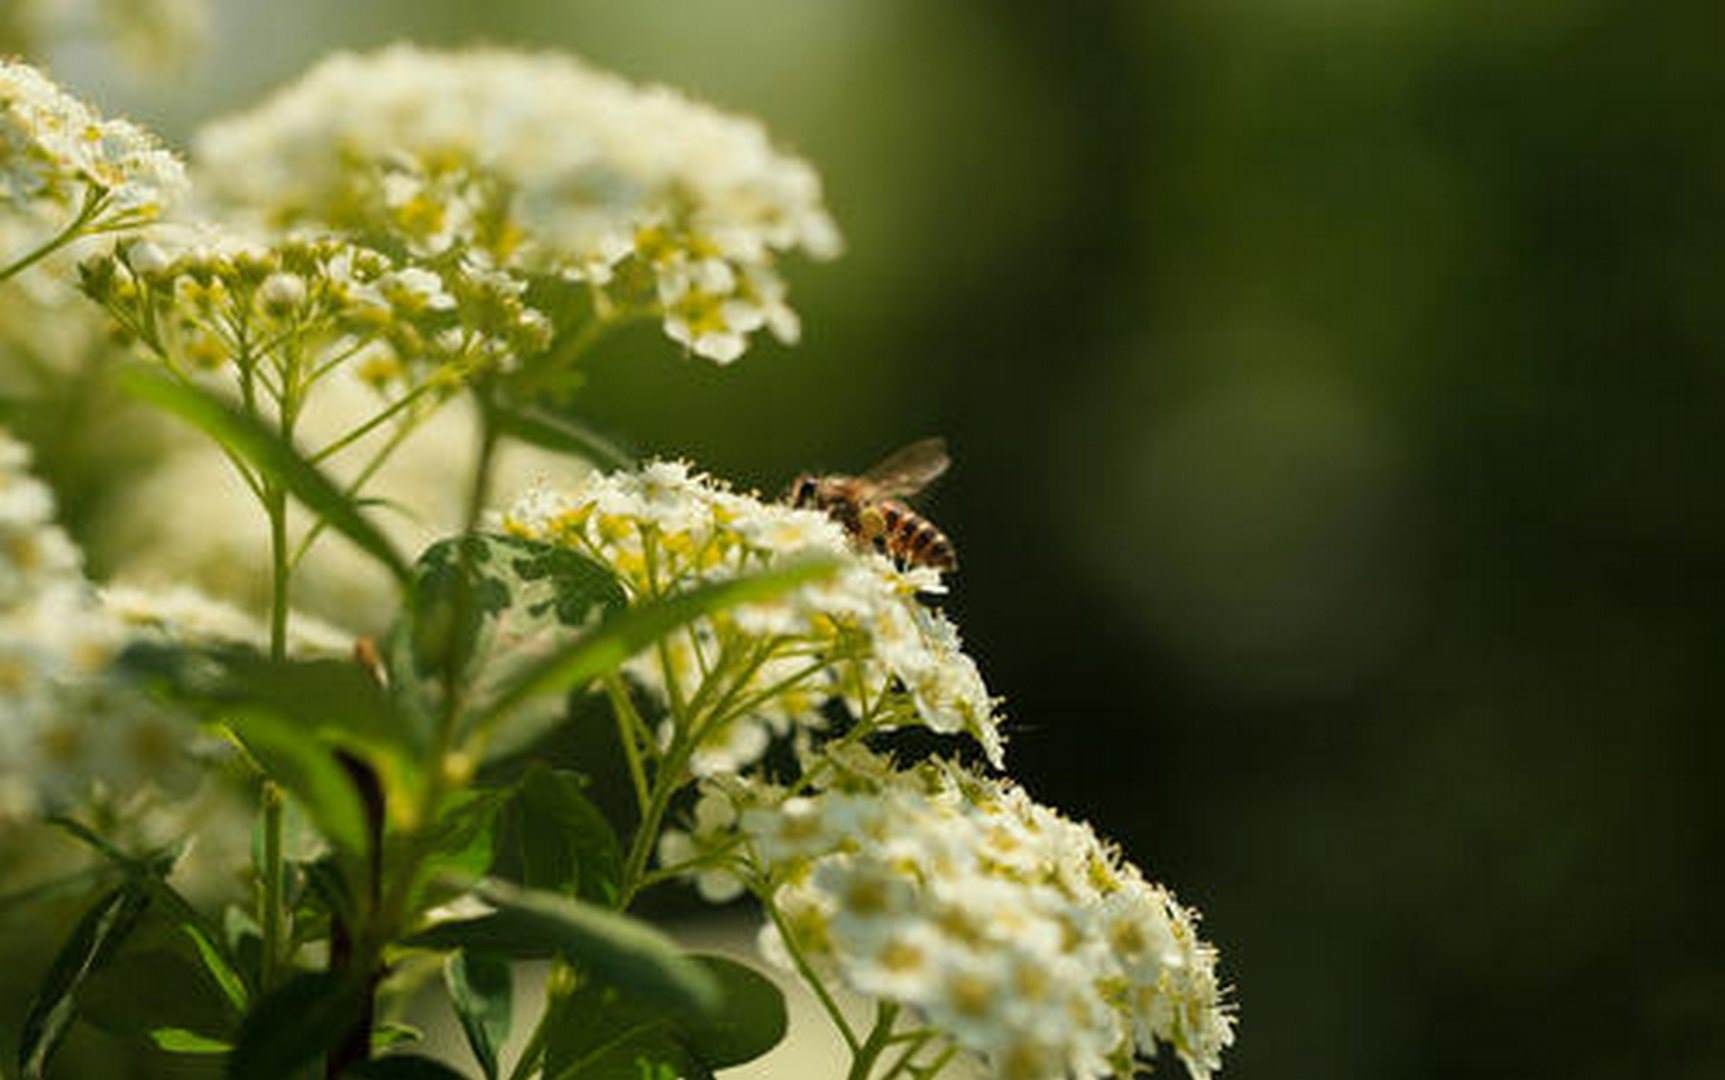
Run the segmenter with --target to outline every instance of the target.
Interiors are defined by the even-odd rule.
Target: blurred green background
[[[301,0],[218,0],[217,48],[183,80],[151,87],[74,48],[56,59],[61,78],[182,138],[205,116],[247,103],[336,46],[487,41],[561,48],[757,115],[821,169],[851,250],[842,262],[792,271],[807,340],[795,351],[763,346],[725,371],[670,355],[650,328],[610,343],[583,403],[589,419],[651,451],[687,455],[717,472],[775,490],[799,468],[856,469],[914,436],[947,434],[958,464],[926,507],[957,541],[963,564],[951,606],[1013,721],[1011,767],[1038,796],[1094,821],[1205,915],[1242,1009],[1241,1038],[1226,1075],[1368,1077],[1725,1075],[1725,935],[1708,881],[1720,861],[1725,539],[1718,442],[1725,408],[1725,69],[1718,3],[1633,4],[1614,0],[1167,0],[1163,3],[870,0]]]

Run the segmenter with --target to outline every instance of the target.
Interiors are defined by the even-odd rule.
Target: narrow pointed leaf
[[[293,724],[267,711],[247,709],[226,714],[225,722],[267,772],[298,800],[320,831],[332,842],[351,852],[365,853],[369,845],[366,812],[351,775],[341,764],[334,751],[311,730]]]
[[[410,577],[409,565],[389,540],[362,513],[352,498],[289,443],[256,419],[240,411],[212,393],[172,379],[146,367],[133,366],[119,372],[118,383],[135,398],[174,415],[196,427],[260,471],[386,567],[403,583]]]
[[[236,1011],[243,1014],[249,999],[249,991],[242,977],[230,961],[221,947],[202,926],[194,923],[182,923],[180,929],[191,941],[204,968]]]
[[[77,995],[90,976],[102,968],[135,927],[149,903],[149,894],[135,883],[127,883],[105,894],[86,912],[56,956],[25,1017],[19,1044],[19,1071],[24,1080],[41,1080],[48,1064],[76,1015]]]
[[[227,1053],[231,1048],[230,1044],[222,1040],[208,1037],[182,1028],[164,1027],[152,1030],[149,1034],[150,1040],[161,1050],[177,1053],[205,1055]]]
[[[673,940],[640,920],[565,897],[492,880],[481,884],[475,893],[497,910],[481,916],[438,923],[407,940],[407,944],[430,948],[462,948],[506,958],[539,958],[560,953],[600,981],[625,990],[642,999],[676,1010],[708,1012],[720,1003],[720,986],[708,971],[682,953]]]
[[[511,1026],[513,986],[511,969],[507,961],[485,954],[456,951],[447,959],[444,969],[445,983],[468,1043],[487,1080],[497,1080],[500,1056]]]

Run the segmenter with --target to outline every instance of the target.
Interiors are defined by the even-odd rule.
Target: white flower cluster
[[[133,241],[81,266],[84,292],[109,310],[121,326],[192,370],[211,370],[245,357],[254,362],[275,354],[296,356],[321,348],[352,361],[357,372],[380,389],[429,376],[454,385],[473,370],[504,363],[520,351],[544,349],[551,329],[542,315],[522,302],[520,284],[498,274],[451,269],[446,276],[418,266],[400,266],[384,254],[336,237],[285,237],[265,244],[227,230],[207,227],[163,230],[148,240]]]
[[[93,38],[111,45],[133,67],[146,72],[162,72],[182,65],[203,47],[208,37],[210,17],[208,0],[9,0],[0,7],[0,53],[38,54],[60,38]]]
[[[45,225],[67,224],[67,216],[87,211],[90,230],[151,221],[183,196],[188,185],[182,163],[146,131],[126,121],[102,118],[89,106],[66,93],[33,66],[0,59],[0,212]],[[23,252],[0,252],[0,267]]]
[[[745,351],[750,334],[764,327],[788,343],[799,331],[775,263],[792,250],[827,258],[839,250],[838,232],[823,206],[819,180],[809,164],[777,149],[759,123],[715,110],[664,87],[639,87],[563,56],[496,50],[441,52],[398,46],[368,55],[337,55],[256,109],[206,128],[195,144],[201,188],[218,203],[281,228],[305,224],[391,235],[422,255],[455,250],[507,270],[552,271],[591,285],[601,314],[658,314],[668,334],[700,356],[727,363]]]
[[[254,619],[185,590],[156,595],[130,589],[100,595],[84,577],[78,550],[53,522],[54,502],[46,487],[29,474],[27,449],[0,430],[0,820],[80,800],[96,790],[125,794],[146,787],[188,789],[198,774],[188,722],[108,673],[112,662],[126,646],[141,639],[262,643],[268,635]],[[303,652],[340,652],[347,645],[341,635],[300,619],[293,645]]]
[[[878,553],[858,551],[840,526],[822,513],[792,508],[736,492],[680,463],[658,462],[635,471],[596,475],[567,495],[541,490],[523,499],[505,518],[505,528],[518,535],[573,547],[614,570],[634,597],[647,600],[811,556],[836,556],[842,561],[836,574],[768,602],[741,606],[705,619],[627,664],[627,672],[662,701],[709,707],[691,763],[698,776],[734,771],[758,761],[774,734],[824,728],[823,707],[836,700],[871,731],[913,725],[948,734],[967,733],[998,763],[1003,747],[993,703],[973,661],[963,652],[956,630],[942,614],[918,601],[918,594],[940,590],[938,573],[927,569],[902,570]]]
[[[820,781],[807,796],[744,781],[712,786],[703,799],[734,799],[730,814],[707,810],[705,835],[686,842],[691,850],[713,849],[722,832],[711,825],[730,816],[744,842],[732,866],[746,875],[774,908],[792,943],[771,923],[763,933],[763,951],[788,965],[790,943],[809,961],[865,995],[907,1007],[962,1049],[983,1058],[991,1076],[1028,1079],[1133,1075],[1133,1062],[1154,1058],[1159,1044],[1171,1046],[1195,1080],[1205,1080],[1220,1067],[1220,1053],[1233,1041],[1233,1019],[1217,980],[1215,950],[1197,937],[1195,917],[1088,828],[1036,803],[1021,788],[933,760],[906,772],[854,745],[806,774]]]

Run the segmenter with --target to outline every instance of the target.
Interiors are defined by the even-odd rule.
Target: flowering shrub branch
[[[964,1062],[1010,1078],[1131,1076],[1165,1051],[1206,1079],[1233,1038],[1233,1016],[1195,917],[1105,842],[998,775],[1007,760],[1001,708],[941,607],[942,574],[879,554],[828,513],[760,499],[674,460],[635,465],[569,415],[588,350],[622,323],[648,318],[689,355],[730,364],[765,330],[787,344],[799,334],[779,263],[839,251],[814,171],[749,120],[552,55],[395,49],[331,59],[254,110],[210,124],[195,142],[192,210],[163,223],[187,185],[180,164],[138,128],[96,117],[27,65],[0,66],[0,234],[35,237],[0,270],[0,308],[25,277],[71,280],[133,350],[117,381],[133,399],[183,421],[225,455],[267,525],[268,607],[250,615],[184,589],[146,590],[89,581],[22,444],[0,438],[0,834],[55,822],[101,859],[104,883],[47,974],[23,1025],[20,1072],[42,1077],[97,984],[136,958],[140,927],[167,927],[190,983],[126,1006],[128,1028],[173,1054],[219,1055],[233,1077],[461,1075],[391,1040],[391,1013],[425,979],[440,977],[483,1077],[706,1076],[765,1054],[785,1035],[786,1006],[772,981],[732,959],[691,955],[630,912],[647,890],[687,883],[715,904],[749,896],[763,909],[762,953],[810,987],[850,1052],[852,1080],[936,1077]],[[442,408],[464,397],[477,420],[467,474],[437,478],[464,491],[457,529],[409,562],[383,528],[367,485]],[[352,638],[297,613],[294,584],[314,543],[333,533],[385,571],[396,592],[388,633]],[[512,441],[605,465],[606,473],[577,467],[494,513],[497,460]],[[513,1063],[502,1056],[515,1016],[512,961],[551,962],[544,1007]],[[241,892],[182,888],[194,851],[209,847]],[[358,385],[368,408],[334,424],[331,401]],[[588,781],[613,769],[624,801],[611,806]],[[840,1003],[847,994],[875,1005],[865,1031]],[[257,843],[219,842],[250,814]],[[190,812],[210,790],[229,800],[220,814]],[[49,255],[72,244],[84,257],[76,270]],[[902,732],[939,751],[907,756]],[[291,535],[290,504],[310,519]]]

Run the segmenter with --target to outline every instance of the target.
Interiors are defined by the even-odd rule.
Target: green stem
[[[877,1004],[875,1022],[862,1046],[854,1048],[852,1065],[847,1080],[868,1080],[877,1061],[890,1043],[892,1028],[899,1010],[898,1005],[882,1001]]]
[[[815,994],[854,1056],[860,1051],[861,1044],[854,1030],[823,983],[813,969],[770,896],[764,893],[758,893],[762,905],[776,929],[799,974]]]
[[[922,1050],[933,1036],[928,1031],[911,1033],[907,1040],[908,1044],[900,1055],[882,1076],[881,1080],[890,1080],[911,1070],[914,1056]],[[903,1036],[895,1036],[892,1041],[897,1043]]]
[[[415,423],[404,423],[397,426],[386,441],[373,455],[344,489],[344,494],[351,498],[358,498],[364,488],[415,428]],[[305,532],[289,560],[290,570],[297,567],[309,552],[316,541],[328,527],[328,519],[320,518]]]
[[[263,859],[261,984],[266,993],[277,983],[282,940],[284,936],[282,830],[283,792],[273,781],[265,780],[262,791],[262,805],[264,818]]]
[[[678,787],[676,776],[681,772],[682,762],[673,751],[656,772],[648,802],[630,848],[623,873],[621,909],[626,910],[634,897],[645,884],[646,865],[656,844],[658,833],[672,796]]]
[[[59,232],[39,246],[0,271],[0,282],[4,282],[75,240],[83,233],[85,227],[99,212],[106,198],[106,190],[92,186],[87,193],[84,202],[77,215]]]
[[[644,821],[652,800],[636,740],[635,729],[644,726],[637,714],[626,687],[618,676],[614,674],[606,678],[605,685],[613,706],[619,738],[625,754],[639,809]]]
[[[265,779],[261,795],[263,810],[262,980],[265,991],[275,985],[285,927],[283,892],[283,791],[274,781]],[[271,539],[272,589],[270,651],[273,659],[279,661],[285,657],[288,613],[288,583],[285,493],[270,484],[265,492]]]
[[[270,650],[272,659],[279,661],[285,659],[289,603],[288,598],[290,569],[287,533],[287,512],[285,492],[268,483],[265,489],[266,508],[270,525],[271,565],[272,569],[271,582],[272,586]]]
[[[429,385],[422,385],[409,392],[342,436],[312,455],[308,460],[313,464],[318,464],[340,452],[366,436],[416,402],[418,398],[429,390]]]
[[[493,407],[484,393],[475,394],[479,412],[479,448],[468,496],[462,532],[471,533],[477,527],[489,497],[499,433]]]

